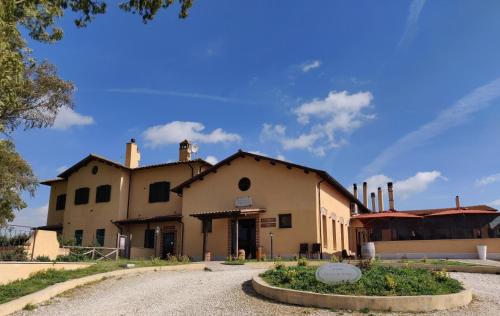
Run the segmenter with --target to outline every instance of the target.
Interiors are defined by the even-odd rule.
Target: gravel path
[[[49,302],[33,311],[22,311],[14,315],[174,315],[296,315],[300,314],[319,315],[331,315],[350,314],[346,312],[333,312],[326,310],[279,304],[260,297],[254,292],[249,281],[253,274],[263,271],[246,269],[242,267],[229,267],[221,271],[207,272],[200,271],[178,272],[159,271],[108,279],[99,283],[75,289]],[[472,287],[478,298],[466,308],[434,313],[430,315],[497,315],[500,308],[500,275],[453,273],[452,276],[463,281],[466,286]]]

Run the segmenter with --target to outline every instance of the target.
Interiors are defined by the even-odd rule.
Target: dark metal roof
[[[134,170],[138,170],[154,168],[170,166],[199,162],[210,167],[213,165],[204,160],[199,158],[198,158],[196,159],[195,159],[187,161],[179,161],[164,163],[149,165],[134,168]]]
[[[163,216],[145,217],[139,218],[135,218],[119,220],[112,221],[113,223],[118,224],[131,224],[144,223],[157,222],[174,221],[178,221],[182,219],[182,215],[165,215]]]
[[[206,211],[195,213],[190,214],[190,216],[198,218],[224,218],[242,215],[249,215],[258,213],[263,212],[267,211],[266,210],[262,208],[254,208],[250,209],[244,209],[224,210]]]
[[[228,157],[216,164],[197,175],[170,190],[181,195],[183,189],[190,186],[194,182],[202,179],[211,173],[215,173],[218,168],[225,165],[238,158],[242,158],[246,156],[252,157],[258,160],[266,160],[274,164],[278,163],[284,165],[289,169],[293,168],[302,169],[305,173],[314,172],[340,191],[352,202],[356,203],[360,209],[365,212],[369,212],[369,210],[357,199],[353,196],[353,194],[344,187],[335,179],[325,171],[323,170],[316,169],[301,165],[260,155],[254,153],[246,152],[240,150],[234,154]]]
[[[44,230],[53,231],[62,230],[63,228],[62,224],[58,224],[54,225],[48,225],[36,227],[36,229],[40,230]]]
[[[67,179],[57,178],[56,179],[52,179],[41,181],[40,184],[44,185],[48,185],[49,187],[52,183],[64,181]]]
[[[131,171],[140,170],[154,168],[165,167],[184,164],[188,164],[194,162],[198,162],[204,164],[209,167],[211,167],[211,164],[202,159],[197,159],[186,161],[180,161],[150,165],[134,168],[129,168],[122,164],[108,159],[94,154],[91,154],[86,157],[69,168],[57,176],[62,180],[66,179],[73,173],[77,171],[82,167],[88,164],[91,160],[96,160],[106,164],[127,170],[133,170]],[[51,185],[49,184],[55,181],[52,180],[45,181],[41,184]]]

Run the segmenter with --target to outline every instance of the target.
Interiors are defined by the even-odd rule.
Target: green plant
[[[0,252],[0,261],[27,261],[28,259],[27,255],[23,247],[19,246],[21,247],[16,247],[15,249],[6,251],[4,252]]]
[[[274,268],[277,270],[282,270],[286,268],[285,264],[279,261],[276,261],[274,264]]]
[[[308,263],[306,259],[302,258],[300,258],[299,260],[298,258],[297,265],[300,266],[307,266]]]
[[[436,279],[440,281],[444,281],[449,278],[449,274],[447,270],[446,269],[442,269],[437,271],[432,271],[433,275]]]
[[[427,263],[428,258],[427,257],[423,257],[421,260],[421,262],[426,263]]]
[[[167,261],[171,263],[177,263],[179,261],[177,257],[174,255],[167,255]]]
[[[389,274],[386,274],[384,277],[385,281],[385,285],[386,289],[391,290],[389,291],[393,291],[395,290],[397,285],[395,280],[393,276]]]
[[[267,261],[267,258],[265,254],[262,254],[260,260],[261,261]]]
[[[332,263],[336,263],[339,262],[339,257],[336,257],[338,256],[332,254],[331,258],[330,256],[330,260]]]
[[[370,259],[363,259],[365,260],[360,260],[357,266],[362,270],[362,271],[371,269],[375,262]]]
[[[47,256],[43,255],[41,256],[37,256],[35,259],[35,261],[42,262],[51,262],[51,259]]]
[[[151,263],[153,266],[162,265],[162,261],[160,257],[154,257],[152,258],[151,259]]]
[[[23,307],[23,310],[30,311],[32,311],[36,309],[36,305],[29,303],[27,304]]]
[[[359,310],[360,312],[365,314],[369,313],[369,308],[367,307],[365,307]]]

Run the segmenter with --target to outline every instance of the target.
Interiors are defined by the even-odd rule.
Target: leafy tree
[[[26,129],[47,127],[52,125],[59,110],[64,107],[73,107],[72,97],[74,90],[73,84],[60,78],[57,74],[55,66],[46,61],[36,61],[21,34],[19,28],[25,28],[32,39],[42,42],[52,43],[61,39],[64,31],[54,23],[68,11],[76,12],[75,26],[84,27],[98,15],[106,13],[107,1],[101,0],[0,0],[0,132],[6,139],[0,139],[0,226],[14,219],[13,211],[27,207],[18,194],[23,191],[28,191],[31,195],[35,192],[37,181],[28,163],[22,159],[16,151],[13,142],[7,137],[16,129],[22,126]],[[119,4],[120,9],[140,15],[144,23],[153,20],[160,9],[168,9],[175,0],[129,0]],[[186,18],[194,0],[179,0],[180,6],[179,18]]]

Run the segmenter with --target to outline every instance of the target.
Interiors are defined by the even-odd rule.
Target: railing
[[[89,259],[97,261],[104,260],[118,260],[119,256],[119,248],[98,247],[94,247],[72,246],[63,246],[62,248],[69,250],[70,254],[79,255],[77,256],[85,257]]]

